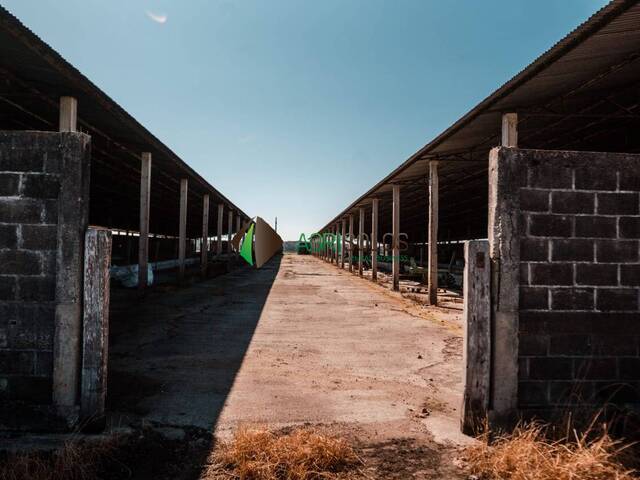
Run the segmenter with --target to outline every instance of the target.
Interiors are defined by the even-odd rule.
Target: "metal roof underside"
[[[440,240],[454,240],[486,237],[488,188],[487,170],[489,150],[500,143],[502,113],[518,112],[519,147],[524,148],[625,152],[640,151],[640,87],[640,6],[637,0],[614,0],[474,108],[444,132],[422,148],[328,223],[322,230],[332,226],[346,215],[355,213],[360,206],[366,209],[365,233],[370,231],[370,204],[372,198],[380,198],[380,234],[391,231],[391,190],[393,184],[401,184],[401,232],[407,232],[411,242],[424,241],[427,227],[427,195],[426,178],[431,160],[440,160]]]
[[[115,102],[0,5],[0,130],[58,130],[59,96],[72,96],[78,99],[78,128],[92,137],[90,223],[109,227],[137,231],[139,223],[140,153],[147,151],[152,153],[150,232],[177,236],[179,212],[180,178],[188,178],[189,185],[187,230],[190,238],[201,236],[203,194],[210,194],[210,231],[213,232],[217,221],[217,204],[224,203],[224,232],[228,232],[227,217],[228,208],[234,211],[234,231],[236,214],[241,215],[243,222],[250,218],[210,184]]]

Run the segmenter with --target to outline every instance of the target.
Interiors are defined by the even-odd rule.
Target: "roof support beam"
[[[187,208],[188,186],[188,179],[182,178],[180,181],[180,204],[179,227],[179,270],[178,279],[180,284],[184,281],[185,271],[186,238],[187,218]]]
[[[437,249],[438,235],[438,211],[439,193],[438,162],[430,162],[429,168],[428,211],[428,296],[430,305],[437,305],[438,273],[438,253]]]
[[[400,185],[393,185],[393,192],[392,196],[393,200],[392,211],[392,275],[393,291],[400,291],[399,284],[400,263],[399,252],[399,246],[400,242],[399,238],[400,230]]]
[[[209,202],[210,204],[209,194],[205,194],[203,197],[203,208],[202,231],[201,258],[201,270],[203,278],[206,278],[208,261],[209,241]]]
[[[233,231],[233,211],[229,209],[228,214],[228,228],[227,247],[228,253],[232,253],[233,251],[232,247],[231,242]]]
[[[358,243],[358,274],[361,278],[363,275],[364,236],[365,210],[361,207],[359,210],[359,220]]]
[[[216,254],[219,255],[222,253],[222,245],[223,225],[224,203],[218,204],[217,227],[217,239]]]
[[[371,245],[371,263],[372,275],[371,279],[375,282],[377,279],[377,265],[378,245],[377,241],[378,235],[378,219],[379,199],[375,198],[372,201],[372,222]]]
[[[149,235],[150,201],[152,156],[150,152],[142,152],[141,157],[140,186],[140,212],[139,235],[138,258],[138,288],[145,289],[148,284]]]
[[[61,96],[59,102],[59,132],[77,132],[77,99],[69,96]]]
[[[517,127],[518,117],[517,113],[505,113],[502,117],[502,140],[501,145],[505,147],[517,147],[518,141],[518,136]]]
[[[349,254],[349,272],[353,273],[353,243],[354,225],[354,221],[353,214],[349,214],[349,250],[348,248]]]
[[[340,264],[342,270],[343,268],[344,271],[345,265],[345,253],[346,243],[345,238],[346,222],[344,218],[342,218],[341,223],[341,243],[340,260]]]

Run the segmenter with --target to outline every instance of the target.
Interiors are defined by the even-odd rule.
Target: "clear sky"
[[[271,223],[276,215],[283,239],[293,240],[320,227],[389,172],[606,3],[602,0],[159,0],[0,0],[2,4],[142,123],[250,216],[260,215]]]

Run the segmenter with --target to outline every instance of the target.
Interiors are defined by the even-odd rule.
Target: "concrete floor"
[[[213,431],[219,436],[227,436],[240,424],[266,424],[275,428],[304,423],[329,425],[361,442],[380,445],[390,441],[407,441],[451,449],[469,440],[458,433],[461,396],[461,309],[428,308],[313,257],[286,254],[259,270],[242,268],[221,277],[170,292],[156,291],[135,307],[113,305],[110,356],[109,403],[112,426],[141,421],[163,427],[197,427]]]

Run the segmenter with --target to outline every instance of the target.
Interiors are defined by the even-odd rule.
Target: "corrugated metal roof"
[[[600,10],[461,118],[445,131],[423,147],[325,225],[324,229],[370,199],[389,191],[392,184],[428,173],[428,160],[451,158],[451,154],[467,154],[474,151],[486,161],[488,148],[498,144],[500,133],[502,113],[513,111],[525,111],[543,107],[549,102],[571,102],[573,98],[582,97],[597,91],[607,91],[638,81],[639,75],[636,60],[640,51],[640,6],[637,0],[614,0]],[[542,148],[533,139],[535,132],[544,125],[531,119],[530,125],[519,125],[520,137],[525,142],[520,142],[523,147]],[[469,170],[480,167],[461,167],[459,162],[455,168]],[[530,144],[525,143],[528,136],[532,139]]]
[[[222,202],[246,219],[251,218],[214,187],[105,93],[9,12],[0,5],[0,69],[7,84],[14,82],[34,95],[20,97],[20,102],[33,107],[45,122],[57,113],[57,105],[47,105],[47,101],[63,95],[75,96],[78,100],[78,114],[81,124],[93,134],[103,133],[113,147],[114,151],[127,151],[136,155],[146,150],[153,153],[154,170],[167,179],[189,178],[190,188],[199,195],[209,193],[213,202]],[[123,163],[114,162],[112,166],[117,169],[123,167]],[[42,96],[37,97],[34,91]],[[52,127],[57,127],[54,121]]]

